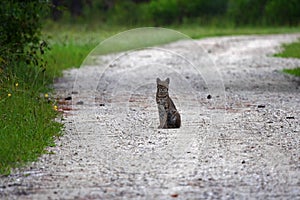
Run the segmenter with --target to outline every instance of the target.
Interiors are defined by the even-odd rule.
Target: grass
[[[64,70],[73,67],[79,67],[81,63],[88,54],[88,53],[97,45],[92,43],[82,44],[71,43],[67,44],[57,44],[57,43],[52,45],[52,51],[49,52],[46,56],[46,58],[50,67],[47,69],[49,74],[53,77],[61,76],[62,74],[62,70]]]
[[[287,58],[296,58],[300,59],[300,39],[299,41],[294,43],[288,44],[284,44],[283,47],[283,51],[275,55],[275,56]],[[284,69],[283,72],[297,76],[300,76],[300,66],[294,69]]]
[[[19,62],[18,65],[0,72],[0,125],[1,129],[0,140],[0,174],[9,174],[12,168],[23,166],[27,162],[36,160],[38,156],[45,152],[45,147],[54,145],[54,137],[59,135],[62,125],[53,120],[57,116],[57,112],[55,111],[53,102],[44,94],[50,89],[46,87],[47,80],[43,73],[41,73],[40,69],[34,67],[22,66]]]
[[[51,47],[51,51],[46,54],[46,59],[50,67],[47,69],[49,74],[54,77],[62,75],[62,71],[66,69],[75,67],[75,68],[79,67],[86,57],[98,44],[111,36],[128,29],[126,27],[118,26],[110,26],[102,25],[101,27],[93,26],[82,24],[64,24],[48,22],[44,29],[43,34],[45,38],[49,43]]]
[[[300,67],[292,69],[285,69],[282,71],[288,74],[294,75],[295,76],[299,76],[300,78]]]
[[[142,37],[139,42],[136,35],[126,35],[130,38],[119,40],[126,42],[120,45],[113,42],[115,40],[104,40],[118,33],[131,29],[136,27],[111,26],[105,25],[98,26],[81,24],[78,25],[47,23],[43,32],[44,37],[49,41],[51,49],[46,55],[48,66],[45,73],[41,72],[38,67],[26,68],[19,66],[15,67],[12,71],[0,71],[0,128],[1,132],[0,137],[0,174],[9,174],[11,169],[22,166],[30,161],[36,160],[38,156],[45,152],[45,147],[54,145],[54,138],[59,135],[62,125],[53,120],[58,115],[54,108],[54,102],[46,96],[52,90],[48,87],[52,82],[54,77],[61,76],[63,70],[73,67],[79,67],[86,57],[100,42],[104,42],[105,51],[99,50],[93,53],[100,54],[124,50],[131,48],[135,48],[170,42],[185,37],[181,35],[179,38],[177,33],[168,30],[169,35],[160,34],[160,37],[152,37],[155,35],[149,35],[150,40],[145,44]],[[299,32],[299,28],[290,28],[286,27],[282,28],[260,28],[246,27],[242,28],[226,27],[202,27],[195,25],[185,25],[183,26],[174,26],[166,27],[180,32],[192,38],[196,39],[206,37],[229,35],[250,34],[292,33]]]
[[[126,50],[134,48],[149,46],[166,43],[184,38],[182,34],[179,38],[175,31],[177,31],[191,38],[196,39],[207,37],[233,35],[266,34],[295,33],[300,31],[299,27],[230,27],[220,27],[212,26],[204,27],[196,25],[169,26],[168,29],[175,30],[174,32],[169,31],[167,37],[163,34],[167,32],[165,32],[158,37],[150,34],[147,35],[147,40],[139,39],[138,35],[125,34],[115,35],[137,27],[114,26],[91,24],[93,25],[83,24],[62,24],[48,23],[44,31],[44,35],[50,36],[50,45],[52,49],[47,58],[50,66],[48,70],[54,77],[61,75],[62,70],[72,67],[80,67],[80,65],[89,53],[102,41],[102,48],[98,48],[92,53],[97,54],[103,54]],[[106,39],[112,36],[116,36],[114,39],[107,41]]]
[[[194,39],[198,39],[208,37],[226,36],[235,35],[250,35],[257,34],[255,35],[266,34],[271,34],[292,33],[299,33],[300,31],[299,27],[230,27],[232,26],[226,27],[204,27],[193,25],[194,26],[190,26],[186,25],[188,26],[172,27],[171,27],[189,36]]]

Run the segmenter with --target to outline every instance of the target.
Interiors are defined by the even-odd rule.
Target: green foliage
[[[287,58],[300,58],[300,39],[299,41],[289,44],[284,44],[283,47],[283,51],[277,54],[275,54],[275,56]]]
[[[45,92],[49,90],[44,86],[46,81],[44,77],[43,73],[39,73],[39,67],[29,66],[25,63],[18,63],[17,65],[6,69],[0,73],[0,112],[0,127],[1,131],[0,138],[0,174],[9,174],[11,168],[22,166],[26,162],[35,160],[40,154],[44,152],[44,148],[47,146],[53,145],[54,136],[60,132],[61,125],[53,120],[56,117],[57,113],[54,108],[54,102],[50,99],[44,96]]]
[[[252,1],[246,0],[229,0],[227,15],[233,20],[236,25],[250,24],[254,24],[261,23],[264,13],[264,8],[266,4],[267,0],[250,0]]]
[[[300,4],[299,0],[291,0],[287,1],[283,0],[273,0],[271,1],[269,0],[265,8],[266,15],[266,19],[268,23],[268,24],[279,25],[285,24],[288,25],[299,25],[300,21]]]
[[[227,0],[213,0],[209,1],[205,0],[197,0],[191,1],[187,3],[186,1],[182,0],[152,0],[147,4],[143,4],[144,8],[144,14],[145,12],[148,19],[143,21],[155,24],[155,25],[178,24],[185,23],[199,19],[205,19],[200,21],[204,22],[206,20],[205,24],[207,24],[211,21],[209,19],[212,17],[224,15],[227,5]],[[139,14],[142,16],[142,13]]]
[[[11,61],[26,61],[27,63],[34,62],[36,63],[39,58],[37,55],[38,52],[43,53],[45,45],[45,43],[40,41],[41,19],[43,15],[47,13],[48,4],[38,0],[34,1],[14,1],[4,0],[1,1],[0,14],[0,56],[3,61],[4,66],[8,66]]]
[[[84,10],[81,16],[83,21],[96,21],[100,23],[119,25],[132,25],[137,24],[149,26],[155,25],[155,26],[175,24],[179,24],[196,23],[200,25],[212,25],[233,24],[237,26],[252,25],[266,25],[270,26],[275,25],[295,26],[299,25],[300,17],[300,7],[299,0],[292,0],[288,1],[282,0],[195,0],[191,1],[181,0],[116,0],[112,1],[102,0],[95,0],[93,1],[81,1],[82,10]],[[65,10],[69,10],[70,14],[65,16],[70,16],[72,21],[79,18],[76,14],[74,17],[74,7],[69,6],[75,0],[67,0],[68,4]]]
[[[296,76],[299,76],[300,78],[300,67],[292,69],[284,69],[283,72]]]
[[[177,0],[154,0],[152,1],[151,1],[148,8],[149,10],[150,16],[148,17],[151,17],[156,25],[165,24],[175,23],[178,22],[178,17],[180,12],[179,5]]]
[[[115,4],[115,5],[109,12],[107,21],[110,23],[129,24],[134,24],[139,23],[140,19],[139,20],[140,14],[139,10],[140,8],[134,2],[130,1],[121,1],[117,4]]]
[[[282,0],[229,0],[227,14],[231,20],[233,20],[236,25],[292,25],[296,26],[299,25],[300,19],[300,5],[298,0],[292,0],[288,1]]]
[[[170,28],[177,30],[189,36],[194,39],[197,39],[206,37],[227,36],[237,35],[266,34],[280,34],[295,33],[299,33],[299,28],[295,27],[251,27],[253,26],[245,27],[235,27],[227,26],[229,27],[215,26],[199,26],[196,24],[192,25],[188,25],[172,26]]]
[[[61,76],[62,69],[66,69],[72,67],[79,67],[86,57],[90,52],[90,51],[97,45],[92,43],[80,44],[76,43],[62,44],[56,43],[51,46],[51,52],[48,53],[45,58],[51,68],[48,69],[48,73],[49,73],[54,77]]]
[[[51,77],[56,77],[62,75],[62,70],[67,69],[73,67],[79,67],[86,57],[101,41],[110,36],[119,32],[121,30],[111,26],[99,26],[98,24],[94,24],[89,26],[85,26],[80,23],[76,24],[55,23],[48,21],[42,33],[50,38],[48,40],[51,47],[50,51],[45,55],[45,59],[48,63],[47,74]]]
[[[48,4],[43,1],[34,0],[30,1],[11,1],[5,0],[1,2],[0,13],[0,114],[0,174],[9,174],[11,168],[21,166],[26,162],[34,160],[43,152],[46,146],[53,145],[54,137],[60,132],[61,125],[53,121],[57,114],[50,99],[44,97],[44,94],[49,91],[48,85],[53,81],[46,73],[46,63],[42,57],[47,48],[47,44],[41,40],[41,36],[42,16],[47,13]]]

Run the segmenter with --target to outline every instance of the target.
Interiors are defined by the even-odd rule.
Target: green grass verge
[[[300,67],[292,69],[284,69],[283,72],[293,75],[298,76],[300,77]]]
[[[298,33],[300,32],[300,28],[298,27],[230,27],[232,26],[226,27],[203,27],[195,25],[191,26],[187,26],[183,25],[185,26],[174,27],[170,27],[183,33],[189,36],[194,39],[198,39],[208,37],[224,36],[237,35],[252,35],[273,34],[294,33]]]
[[[288,44],[284,44],[283,47],[283,51],[277,54],[274,55],[278,57],[291,58],[296,58],[300,59],[300,39],[299,41],[294,43]],[[297,76],[300,76],[300,66],[294,69],[284,69],[283,72]]]
[[[297,42],[296,42],[289,44],[285,44],[281,47],[283,47],[283,51],[277,54],[275,54],[275,56],[287,58],[300,58],[300,40]]]
[[[80,44],[73,43],[65,44],[60,44],[56,43],[51,46],[52,50],[48,53],[47,53],[46,57],[49,67],[47,70],[49,74],[53,77],[61,76],[64,69],[66,69],[74,67],[79,67],[84,59],[88,54],[88,53],[97,45],[92,43]]]
[[[45,97],[46,92],[49,92],[49,88],[47,88],[47,83],[49,83],[43,73],[37,67],[29,67],[18,63],[17,66],[5,70],[1,70],[0,75],[0,152],[0,174],[9,174],[12,168],[23,166],[27,162],[36,160],[38,156],[45,152],[45,147],[54,145],[54,137],[59,135],[62,125],[54,121],[54,118],[58,115],[54,108],[54,103],[50,99]]]

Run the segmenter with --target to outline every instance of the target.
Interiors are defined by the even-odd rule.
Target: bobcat
[[[156,100],[158,107],[159,116],[160,124],[158,128],[180,128],[181,124],[181,120],[180,115],[175,106],[172,100],[169,96],[168,90],[170,81],[169,77],[164,81],[163,81],[158,78],[157,79],[157,89]]]

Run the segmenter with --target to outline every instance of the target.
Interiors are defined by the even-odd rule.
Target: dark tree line
[[[300,21],[300,0],[294,0],[212,0],[128,0],[52,0],[52,19],[57,20],[63,18],[63,13],[69,11],[71,18],[81,17],[86,19],[97,18],[104,22],[121,23],[136,23],[162,25],[167,24],[197,22],[206,22],[208,23],[212,20],[227,20],[232,22],[237,25],[299,25]]]
[[[227,12],[231,19],[238,25],[248,24],[252,24],[256,25],[256,24],[279,25],[300,25],[300,0],[291,0],[287,1],[283,0],[249,0],[251,1],[243,0],[229,0]]]

